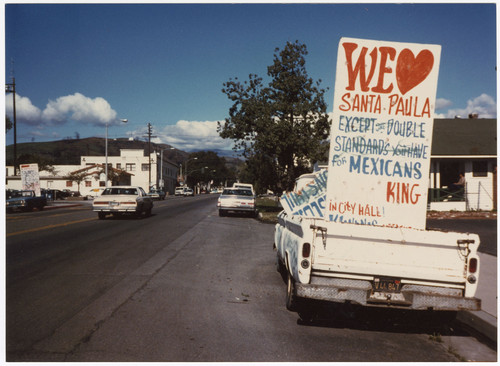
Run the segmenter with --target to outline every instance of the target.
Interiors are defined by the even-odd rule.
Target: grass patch
[[[282,211],[282,207],[281,206],[278,199],[266,198],[257,198],[256,202],[257,208],[260,214],[261,221],[268,223],[277,223],[277,217],[278,213]]]

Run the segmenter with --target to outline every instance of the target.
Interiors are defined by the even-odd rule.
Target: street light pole
[[[106,122],[106,126],[105,143],[105,188],[109,187],[108,186],[108,122]],[[121,122],[126,123],[128,122],[128,119],[120,119]]]

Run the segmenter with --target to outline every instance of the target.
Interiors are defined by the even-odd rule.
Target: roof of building
[[[471,156],[478,155],[485,156],[492,155],[496,156],[497,152],[497,119],[473,119],[434,119],[433,140],[431,152],[431,156]]]

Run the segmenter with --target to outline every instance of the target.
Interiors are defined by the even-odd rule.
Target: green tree
[[[77,172],[72,172],[62,178],[73,182],[76,182],[78,187],[78,192],[80,192],[80,185],[89,175],[90,174],[86,171],[75,171]]]
[[[220,157],[213,151],[198,151],[200,152],[191,153],[188,157],[189,164],[187,174],[188,172],[187,184],[190,186],[194,186],[198,184],[206,184],[209,182],[213,181],[215,185],[225,184],[223,183],[228,180],[234,181],[234,172],[229,169],[226,164],[226,160],[224,158]]]
[[[38,164],[38,167],[39,171],[47,171],[51,173],[51,174],[55,174],[56,170],[53,165],[55,164],[52,160],[41,157],[37,154],[26,153],[28,154],[23,154],[18,157],[18,164]]]
[[[222,91],[233,103],[229,110],[229,118],[225,118],[225,123],[218,123],[218,131],[221,137],[233,139],[235,143],[234,151],[242,151],[242,155],[248,160],[248,173],[255,174],[253,183],[268,187],[278,192],[292,189],[296,178],[301,174],[310,170],[311,164],[325,157],[328,149],[327,138],[329,134],[329,124],[324,97],[326,90],[320,87],[321,80],[314,82],[308,75],[305,65],[305,57],[308,53],[305,44],[287,42],[282,51],[276,47],[273,64],[267,68],[267,74],[270,78],[269,86],[264,86],[261,78],[253,74],[249,75],[249,80],[242,83],[236,78],[224,83]],[[271,177],[275,182],[266,182]]]

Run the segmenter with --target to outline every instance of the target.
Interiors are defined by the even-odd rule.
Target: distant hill
[[[20,143],[17,144],[17,153],[18,161],[23,163],[22,159],[23,155],[34,155],[47,162],[51,165],[78,165],[81,161],[80,156],[105,156],[105,138],[89,137],[91,138],[73,139],[66,139],[57,141]],[[148,152],[148,142],[139,140],[130,140],[126,138],[121,138],[117,139],[108,139],[108,156],[120,156],[120,149],[143,149],[146,157]],[[184,162],[190,153],[176,149],[170,150],[171,145],[151,143],[151,152],[155,151],[159,152],[163,149],[167,149],[163,152],[164,157],[173,163],[178,164]],[[13,165],[13,144],[6,147],[6,165]],[[225,158],[229,166],[235,166],[241,164],[242,160],[228,156],[223,156],[217,152],[220,156]]]

